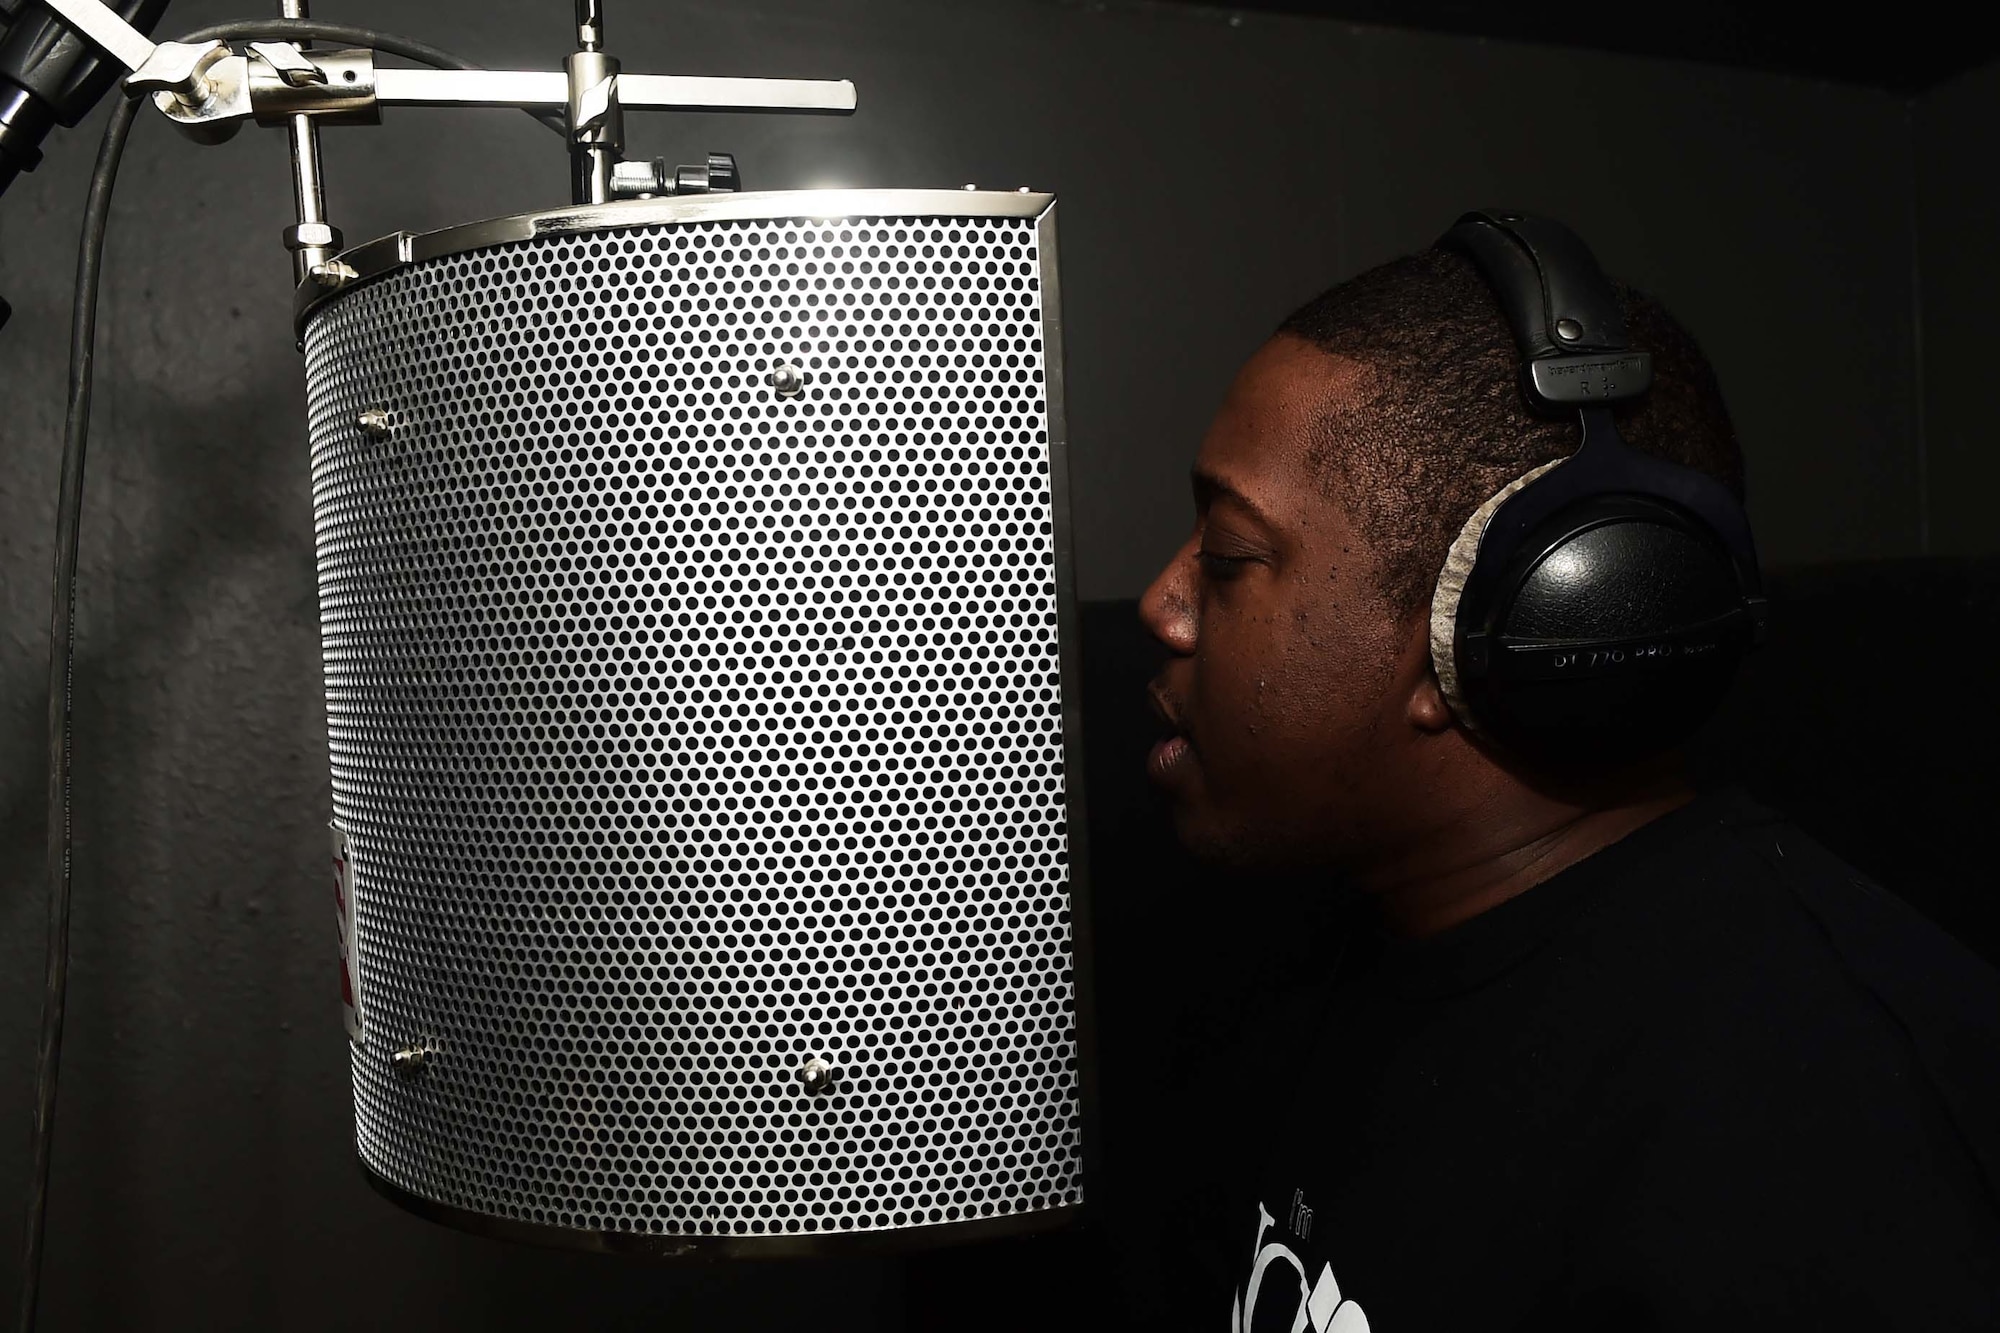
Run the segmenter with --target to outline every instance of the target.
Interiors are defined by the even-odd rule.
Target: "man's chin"
[[[1177,841],[1188,854],[1208,868],[1233,872],[1268,872],[1295,868],[1300,858],[1284,854],[1281,841],[1218,816],[1217,812],[1180,799],[1174,803],[1173,817]]]

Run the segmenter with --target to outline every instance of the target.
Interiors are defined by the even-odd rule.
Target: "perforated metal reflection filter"
[[[1048,1225],[1082,1199],[1082,1120],[1067,777],[1080,757],[1066,720],[1063,621],[1071,616],[1050,198],[860,191],[611,205],[414,238],[303,323],[334,806],[354,870],[363,1044],[352,1052],[358,1153],[385,1191],[444,1219],[559,1242],[655,1253],[812,1250],[795,1242],[923,1227],[955,1233]],[[811,1093],[799,1075],[813,1059],[832,1067],[832,1090]]]

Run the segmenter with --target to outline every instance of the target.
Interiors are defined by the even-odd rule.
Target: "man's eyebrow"
[[[1219,498],[1227,498],[1243,508],[1256,520],[1268,528],[1275,527],[1266,513],[1242,491],[1221,477],[1195,466],[1189,473],[1196,502],[1204,504]]]

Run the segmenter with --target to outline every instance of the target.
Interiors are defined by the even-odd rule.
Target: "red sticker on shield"
[[[344,831],[331,824],[334,891],[337,912],[343,1018],[349,1040],[358,1047],[363,1041],[362,1011],[360,1002],[358,946],[353,894],[354,874]]]

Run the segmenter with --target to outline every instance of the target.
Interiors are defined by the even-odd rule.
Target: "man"
[[[1172,732],[1148,757],[1186,847],[1227,867],[1314,871],[1358,889],[1363,914],[1241,1072],[1246,1118],[1224,1146],[1241,1192],[1216,1233],[1233,1285],[1189,1317],[1189,1327],[1394,1333],[1455,1329],[2000,1328],[2000,979],[1970,955],[1742,793],[1694,794],[1673,757],[1579,771],[1538,771],[1491,749],[1455,719],[1430,666],[1428,610],[1439,568],[1466,518],[1510,478],[1576,449],[1577,424],[1531,414],[1520,391],[1518,353],[1497,304],[1469,260],[1435,249],[1362,274],[1296,312],[1242,370],[1202,444],[1194,470],[1196,529],[1141,599],[1141,618],[1172,655],[1151,691]],[[1629,444],[1741,485],[1741,460],[1719,391],[1697,347],[1656,302],[1620,288],[1634,342],[1655,355],[1655,388],[1616,414]]]

